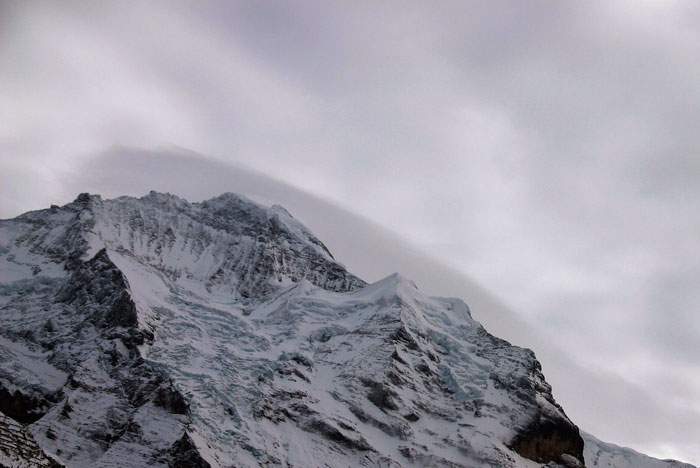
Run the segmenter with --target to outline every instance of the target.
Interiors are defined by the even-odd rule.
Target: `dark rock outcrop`
[[[544,463],[551,462],[565,462],[569,456],[583,464],[584,460],[583,456],[584,442],[577,427],[567,420],[555,419],[542,414],[531,423],[518,434],[510,444],[510,448],[525,458]]]
[[[3,456],[2,458],[9,461],[12,467],[43,468],[63,468],[63,466],[50,457],[45,454],[37,444],[33,436],[18,422],[4,414],[0,413],[0,452]],[[0,467],[4,465],[0,462]]]
[[[189,404],[180,392],[173,386],[172,381],[167,384],[161,385],[156,392],[153,402],[156,406],[160,407],[173,414],[185,415],[189,415]]]
[[[171,452],[171,460],[169,464],[169,468],[211,468],[211,465],[205,460],[201,456],[190,436],[185,432],[181,438],[173,444]]]
[[[91,313],[89,320],[104,328],[115,327],[133,327],[137,325],[137,316],[136,307],[130,296],[128,283],[122,272],[114,264],[108,256],[106,249],[101,249],[93,258],[79,266],[66,286],[59,294],[58,301],[68,304]]]
[[[23,393],[18,390],[11,392],[7,390],[4,386],[0,385],[0,412],[13,419],[23,424],[29,424],[37,420],[44,415],[47,409],[52,403],[46,398],[42,398]]]

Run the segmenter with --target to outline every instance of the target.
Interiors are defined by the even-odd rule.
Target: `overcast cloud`
[[[691,1],[529,2],[352,2],[88,2],[82,3],[0,2],[0,157],[3,163],[0,217],[72,200],[78,191],[143,194],[145,181],[134,182],[135,171],[99,178],[119,171],[119,158],[133,168],[134,148],[186,147],[216,159],[193,167],[236,163],[255,169],[362,216],[400,236],[432,258],[477,281],[556,347],[567,349],[566,364],[555,364],[555,351],[534,348],[551,368],[555,393],[578,424],[601,438],[660,456],[674,456],[699,465],[700,327],[700,140],[700,4]],[[170,150],[151,155],[173,170],[150,173],[153,189],[179,179],[184,186],[169,191],[194,198],[212,188],[210,168],[196,171],[182,162],[200,157]],[[588,412],[592,392],[604,410]],[[271,183],[268,197],[287,196]],[[571,365],[573,378],[565,380],[562,368]],[[303,217],[313,227],[313,210]]]

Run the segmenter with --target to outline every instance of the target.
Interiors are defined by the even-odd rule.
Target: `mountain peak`
[[[79,194],[73,202],[75,204],[86,204],[93,201],[101,201],[101,196],[96,194],[91,194],[86,192],[84,193]]]
[[[413,301],[417,297],[422,295],[413,281],[396,272],[356,292],[357,295],[360,295],[367,300],[380,301],[390,301],[398,298],[409,301]]]
[[[105,201],[96,195],[81,194],[73,204],[0,222],[0,290],[3,302],[0,336],[0,394],[9,400],[40,448],[68,467],[117,466],[197,466],[218,468],[272,466],[430,466],[530,468],[540,463],[573,468],[583,461],[583,443],[577,428],[555,401],[533,353],[492,336],[471,318],[467,305],[459,299],[430,297],[422,293],[412,281],[396,273],[369,285],[345,269],[306,227],[281,206],[267,207],[231,192],[196,204],[173,195],[153,192],[141,198],[123,197]]]

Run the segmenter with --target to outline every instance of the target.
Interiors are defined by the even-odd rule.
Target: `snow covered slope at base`
[[[697,468],[692,465],[672,460],[661,460],[646,456],[631,449],[622,447],[612,444],[602,442],[593,436],[582,431],[581,433],[585,442],[585,447],[584,454],[587,468]]]
[[[554,399],[533,352],[495,338],[473,319],[466,304],[458,299],[427,297],[409,280],[396,274],[370,285],[345,270],[317,238],[280,206],[268,208],[231,193],[194,205],[172,195],[153,193],[140,199],[122,197],[111,201],[84,194],[68,205],[30,213],[0,223],[0,321],[0,391],[9,396],[0,411],[25,425],[41,448],[69,467],[141,466],[188,467],[329,466],[404,466],[501,467],[582,467],[584,444],[578,430]]]

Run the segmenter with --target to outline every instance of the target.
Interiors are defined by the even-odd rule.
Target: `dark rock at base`
[[[33,437],[20,423],[4,414],[0,413],[0,452],[8,459],[12,461],[11,466],[17,466],[16,463],[20,466],[29,466],[39,468],[65,468],[50,457],[45,454],[37,444]],[[5,466],[0,463],[0,467]]]
[[[567,420],[554,420],[543,415],[539,416],[523,431],[516,436],[509,446],[521,456],[541,463],[556,462],[561,464],[572,458],[584,464],[583,450],[584,442],[580,435],[577,427]]]
[[[179,440],[173,444],[171,452],[172,458],[169,464],[169,468],[211,468],[211,465],[207,461],[202,458],[190,436],[185,432]]]
[[[48,402],[29,395],[26,395],[17,390],[13,393],[7,390],[4,386],[0,385],[0,412],[23,424],[30,424],[41,418],[45,413],[48,406]]]

